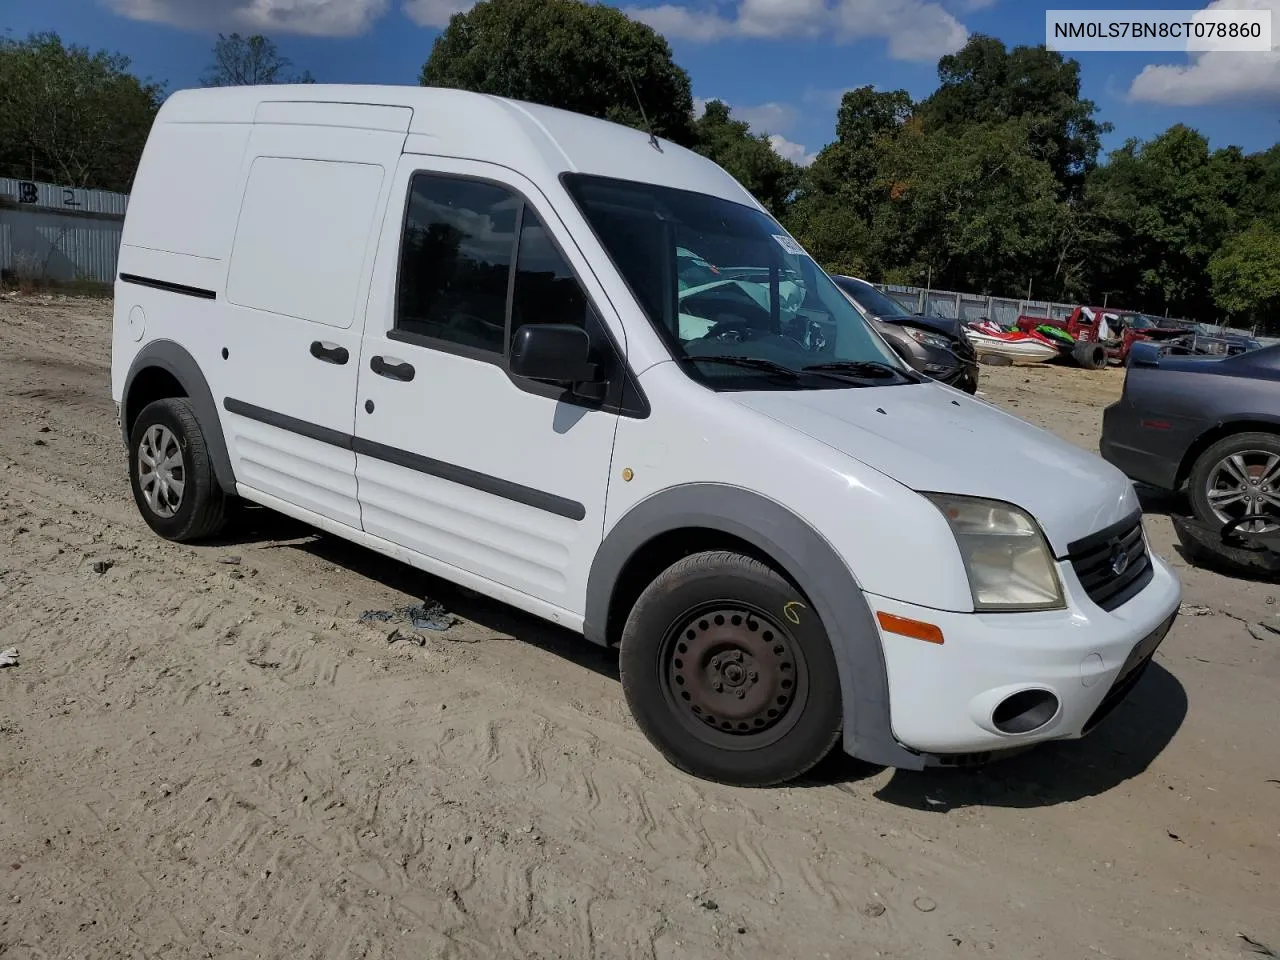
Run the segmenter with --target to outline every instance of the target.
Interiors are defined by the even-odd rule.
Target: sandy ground
[[[1148,519],[1156,547],[1181,567],[1189,610],[1131,698],[1087,741],[1046,747],[982,771],[896,773],[833,757],[806,784],[766,791],[731,790],[689,779],[665,764],[627,717],[614,658],[515,613],[283,519],[258,515],[232,541],[194,549],[161,542],[144,527],[131,501],[109,393],[109,304],[0,301],[0,648],[19,646],[21,665],[0,671],[0,957],[9,958],[496,958],[1235,958],[1280,949],[1280,639],[1251,624],[1272,618],[1279,590],[1185,568],[1164,515]],[[989,399],[1094,449],[1102,408],[1119,390],[1120,372],[984,369]],[[469,620],[417,648],[357,622],[361,610],[399,605],[429,594]]]

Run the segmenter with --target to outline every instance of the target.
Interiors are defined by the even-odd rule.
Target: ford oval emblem
[[[1114,576],[1118,577],[1124,574],[1128,567],[1130,562],[1128,554],[1121,546],[1117,545],[1113,550],[1111,557],[1110,568]]]

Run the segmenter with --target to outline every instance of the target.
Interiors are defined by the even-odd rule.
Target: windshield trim
[[[762,206],[713,194],[660,183],[577,171],[563,171],[557,177],[574,208],[585,223],[591,235],[645,319],[648,326],[658,337],[669,359],[692,381],[714,392],[730,392],[762,388],[758,386],[736,386],[728,383],[708,382],[693,364],[683,362],[684,358],[699,359],[687,354],[672,330],[649,315],[643,300],[597,229],[592,217],[579,199],[573,187],[574,181],[592,181],[604,184],[616,184],[623,188],[654,188],[733,205],[771,220],[788,238],[791,234]],[[913,368],[901,358],[876,327],[877,323],[869,318],[855,302],[850,307],[871,338],[883,346],[887,365],[897,364],[905,385],[927,382],[915,379]],[[850,295],[801,247],[801,256],[809,260],[817,274],[826,278],[838,296],[847,301]],[[668,311],[679,314],[679,292],[678,283],[663,283],[671,292],[670,302],[662,304],[664,319]],[[661,270],[673,278],[678,270],[677,247],[673,245],[670,256],[662,265]],[[827,388],[842,388],[834,378],[827,378]],[[814,389],[796,385],[788,388],[796,390]],[[848,383],[843,388],[858,388],[860,384]]]

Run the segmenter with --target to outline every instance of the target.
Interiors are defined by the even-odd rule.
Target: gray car
[[[1243,532],[1265,533],[1280,529],[1280,344],[1224,357],[1179,354],[1156,342],[1139,342],[1132,349],[1121,399],[1105,410],[1100,450],[1103,457],[1138,482],[1163,491],[1186,491],[1197,518],[1215,528],[1241,518]]]
[[[973,346],[966,336],[964,324],[959,319],[913,314],[895,300],[864,280],[843,275],[831,275],[833,280],[864,317],[875,323],[878,330],[900,356],[916,370],[936,380],[972,394],[977,392],[979,379],[978,361]]]

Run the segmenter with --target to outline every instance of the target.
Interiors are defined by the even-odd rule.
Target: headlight
[[[945,494],[925,493],[926,497],[942,512],[955,536],[967,572],[976,611],[1003,612],[1057,609],[1065,607],[1064,596],[1051,552],[1036,522],[1023,510],[1005,502]]]
[[[904,332],[918,343],[936,348],[951,350],[951,343],[946,339],[938,335],[932,334],[918,328],[910,327],[904,327]]]

